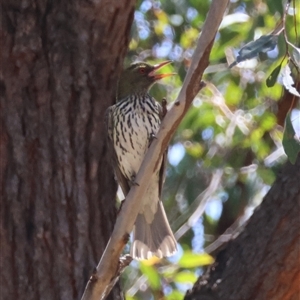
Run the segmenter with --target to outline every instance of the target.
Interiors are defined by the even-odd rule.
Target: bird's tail
[[[174,254],[177,250],[177,243],[175,238],[173,234],[168,221],[161,201],[159,201],[157,206],[157,210],[151,223],[147,222],[144,214],[138,214],[135,224],[133,234],[133,241],[131,249],[131,256],[136,259],[148,259],[155,255],[160,258],[170,256]]]

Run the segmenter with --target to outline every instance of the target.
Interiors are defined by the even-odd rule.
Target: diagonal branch
[[[210,52],[220,23],[222,19],[229,0],[223,1],[217,0],[213,0],[194,53],[191,64],[178,97],[173,106],[164,118],[156,139],[154,139],[148,151],[136,177],[136,182],[139,184],[133,186],[128,194],[117,219],[112,235],[97,267],[96,273],[92,275],[86,287],[82,300],[95,300],[104,299],[108,294],[108,287],[117,275],[119,267],[119,258],[131,232],[140,208],[142,198],[148,186],[151,177],[160,159],[168,145],[174,133],[184,116],[193,100],[203,85],[201,82],[202,75],[205,69],[208,65]]]

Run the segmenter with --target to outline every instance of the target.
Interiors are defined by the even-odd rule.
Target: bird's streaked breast
[[[135,176],[139,169],[146,152],[149,146],[149,141],[153,135],[157,133],[160,125],[159,110],[159,105],[152,97],[148,95],[142,98],[135,95],[125,99],[122,101],[117,103],[114,112],[114,120],[118,120],[115,123],[113,136],[115,143],[115,149],[118,159],[120,168],[125,177],[130,180]],[[118,114],[120,118],[116,118]]]

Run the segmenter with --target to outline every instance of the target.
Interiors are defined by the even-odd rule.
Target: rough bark
[[[241,300],[297,300],[300,296],[300,183],[300,155],[295,165],[288,163],[279,174],[277,179],[264,199],[263,203],[257,208],[244,230],[236,239],[229,242],[224,250],[220,251],[216,258],[216,262],[206,275],[198,280],[193,289],[186,295],[185,300],[212,300],[224,299]]]
[[[2,4],[1,51],[1,116],[0,149],[1,224],[0,228],[1,246],[1,299],[80,299],[87,281],[99,260],[113,228],[116,215],[115,200],[116,185],[107,158],[103,118],[106,108],[114,102],[116,81],[126,52],[134,8],[134,0],[73,1],[13,0]],[[122,299],[118,285],[108,299]]]

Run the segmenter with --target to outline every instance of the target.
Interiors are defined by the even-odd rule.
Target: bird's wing
[[[122,173],[119,167],[117,155],[114,146],[113,138],[114,126],[113,114],[115,107],[115,105],[109,107],[106,111],[105,116],[105,121],[107,132],[107,144],[111,159],[111,164],[113,167],[115,174],[117,180],[122,189],[124,195],[125,197],[128,193],[130,189],[129,183],[125,177]]]
[[[161,167],[159,173],[159,195],[160,199],[161,197],[163,186],[165,179],[165,173],[167,161],[167,153],[168,149],[166,149],[163,155],[163,158]]]
[[[162,162],[159,173],[159,198],[161,199],[162,192],[163,186],[165,179],[165,173],[167,162],[167,157],[168,147],[167,147],[163,155]],[[163,106],[159,105],[159,113],[161,121],[161,123],[166,113],[166,102],[162,102]]]

